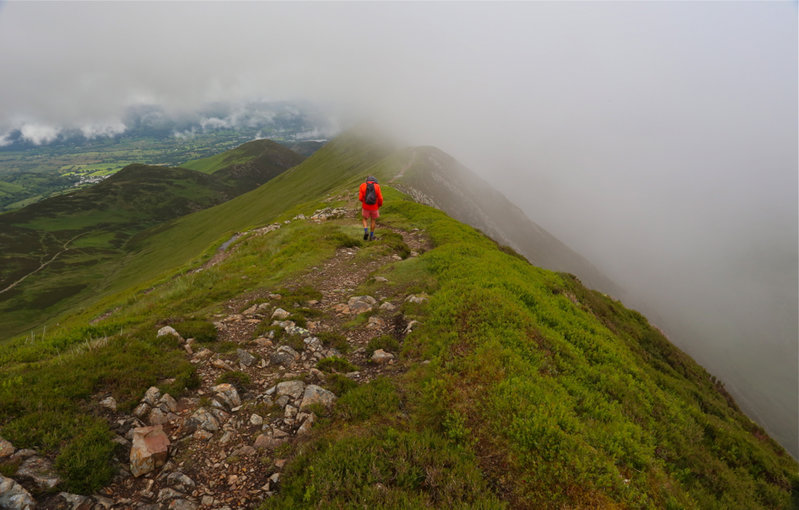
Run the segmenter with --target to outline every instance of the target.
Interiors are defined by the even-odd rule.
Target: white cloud
[[[125,124],[119,121],[109,121],[111,122],[88,124],[80,127],[81,132],[85,138],[90,139],[101,137],[112,137],[124,133],[127,128]]]
[[[59,128],[50,125],[27,123],[20,128],[22,138],[37,145],[54,141],[58,136],[60,132]]]
[[[0,147],[9,146],[12,142],[9,138],[10,135],[8,133],[4,135],[0,135]]]

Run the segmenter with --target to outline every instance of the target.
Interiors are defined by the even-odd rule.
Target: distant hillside
[[[244,153],[250,158],[245,162],[221,165],[212,176],[189,169],[133,164],[94,186],[41,201],[19,210],[0,215],[0,339],[30,327],[63,309],[63,301],[82,294],[89,296],[107,283],[122,258],[131,252],[131,239],[140,232],[178,217],[218,204],[256,187],[302,161],[302,157],[279,144],[266,140],[252,141],[220,157],[234,160]]]
[[[142,232],[130,243],[135,246],[104,294],[69,311],[43,335],[15,338],[0,349],[0,482],[50,509],[74,500],[88,507],[109,500],[121,506],[222,507],[274,509],[331,508],[458,508],[489,509],[564,508],[777,509],[794,507],[799,496],[799,465],[739,409],[718,381],[672,344],[640,314],[583,285],[571,275],[541,269],[472,228],[398,191],[389,181],[407,167],[409,154],[354,133],[331,141],[307,160],[244,195]],[[362,242],[355,187],[369,173],[382,179],[385,201],[376,242]],[[151,466],[141,461],[145,443],[127,438],[155,432],[140,425],[162,426],[170,445]],[[33,468],[46,471],[56,488],[45,489],[30,474]]]
[[[588,286],[619,297],[622,291],[588,261],[531,220],[514,204],[489,184],[449,155],[434,147],[416,147],[405,150],[401,156],[406,162],[399,174],[391,177],[391,182],[420,202],[441,209],[454,218],[478,229],[501,244],[507,245],[522,254],[535,265],[558,271],[566,271],[578,275]]]

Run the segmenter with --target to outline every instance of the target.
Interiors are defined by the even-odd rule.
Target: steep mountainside
[[[282,146],[267,140],[258,140],[231,151],[233,159],[244,153],[250,158],[246,162],[223,165],[212,175],[186,169],[133,164],[93,186],[38,202],[22,209],[0,215],[0,341],[64,309],[62,300],[73,300],[81,295],[90,297],[105,285],[123,257],[131,252],[130,240],[140,232],[173,219],[220,203],[256,187],[302,161],[302,157]]]
[[[46,508],[61,504],[153,508],[654,508],[728,509],[790,508],[797,503],[799,465],[742,413],[713,377],[673,345],[642,316],[602,294],[586,289],[575,277],[534,267],[524,258],[438,210],[415,202],[387,182],[410,162],[391,148],[350,134],[332,142],[309,159],[249,193],[143,234],[125,270],[130,286],[73,312],[44,337],[15,339],[0,348],[0,497],[36,498]],[[376,242],[361,242],[355,186],[367,172],[382,178],[385,201]]]
[[[478,229],[499,242],[511,247],[529,259],[533,264],[553,270],[570,272],[579,276],[588,286],[618,297],[622,294],[621,290],[588,261],[531,220],[515,205],[488,183],[445,153],[434,147],[415,147],[407,150],[404,156],[409,163],[391,180],[398,187],[422,203],[441,209],[454,218]]]

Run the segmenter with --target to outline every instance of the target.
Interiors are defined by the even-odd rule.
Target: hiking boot
[[[369,239],[369,234],[365,232],[363,238],[364,242],[365,241]]]
[[[370,242],[375,240],[375,236],[373,232],[372,232],[369,237]]]

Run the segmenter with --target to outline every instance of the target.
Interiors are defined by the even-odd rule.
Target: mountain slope
[[[16,448],[35,448],[38,456],[53,459],[64,490],[93,494],[106,484],[111,498],[132,504],[206,504],[271,508],[379,507],[386,508],[791,508],[799,487],[799,465],[741,412],[713,377],[673,345],[641,315],[584,286],[572,276],[537,268],[472,228],[395,190],[387,181],[408,163],[390,147],[352,135],[336,140],[304,162],[253,191],[218,206],[188,215],[137,239],[139,255],[130,254],[126,277],[133,285],[73,313],[44,338],[17,339],[0,349],[0,434]],[[126,473],[131,445],[124,438],[139,422],[131,414],[152,384],[180,400],[165,412],[171,439],[170,462],[162,471],[135,478]],[[385,201],[376,243],[361,243],[355,186],[369,172],[382,178]],[[34,488],[18,464],[0,459],[0,472]],[[312,386],[322,386],[336,395],[335,405],[303,405],[304,395],[331,398]],[[189,342],[155,332],[169,323]],[[240,232],[223,253],[215,248],[234,231]],[[112,395],[118,404],[113,412],[98,403]],[[49,504],[55,492],[34,492],[34,496]],[[378,348],[394,355],[371,361]],[[233,382],[241,408],[229,388],[215,385]],[[158,417],[145,406],[142,421]]]
[[[743,414],[705,371],[666,340],[643,317],[565,275],[536,268],[472,229],[383,185],[386,199],[378,242],[358,241],[357,206],[346,179],[295,210],[307,217],[323,207],[347,211],[342,218],[323,221],[298,218],[242,233],[216,265],[174,274],[145,293],[130,290],[82,315],[111,310],[92,325],[55,333],[46,342],[12,344],[2,352],[0,398],[0,433],[17,448],[30,447],[55,458],[65,489],[90,493],[110,481],[107,429],[123,436],[133,422],[130,414],[150,384],[181,398],[170,425],[172,462],[161,472],[133,478],[123,472],[105,494],[143,504],[162,498],[198,499],[193,493],[209,495],[214,505],[250,505],[263,500],[263,508],[375,507],[392,508],[788,508],[798,479],[796,463]],[[321,385],[338,396],[334,406],[303,406],[293,387]],[[165,323],[196,339],[189,354],[177,337],[154,335]],[[215,384],[234,381],[242,408],[225,404]],[[71,342],[81,342],[80,333],[105,336],[104,341],[60,355]],[[216,407],[217,429],[208,431],[191,418]],[[380,348],[394,353],[394,363],[372,363],[368,352]],[[363,294],[391,304],[356,313]],[[293,171],[299,184],[334,160]],[[109,394],[119,402],[118,411],[101,410],[96,403]],[[280,307],[294,323],[273,324],[272,316]],[[281,357],[288,345],[299,350],[297,356]],[[126,465],[129,447],[122,447],[117,458]]]
[[[615,296],[621,296],[621,290],[589,262],[531,220],[517,207],[489,184],[445,153],[435,147],[416,147],[407,150],[404,156],[408,162],[398,174],[391,177],[392,182],[419,201],[442,210],[454,218],[475,227],[502,244],[508,245],[529,259],[533,264],[550,269],[574,273],[590,287],[598,289]]]
[[[218,204],[259,185],[302,160],[300,156],[268,139],[245,144],[245,150],[254,157],[244,165],[229,165],[210,175],[187,169],[132,164],[107,179],[91,187],[48,199],[0,216],[0,339],[37,325],[37,318],[51,316],[66,308],[61,301],[70,300],[73,304],[79,295],[90,296],[106,283],[121,258],[130,253],[130,240],[139,232],[183,215]]]

